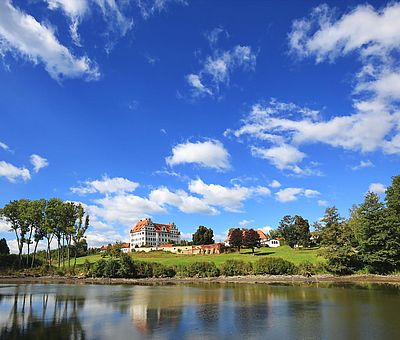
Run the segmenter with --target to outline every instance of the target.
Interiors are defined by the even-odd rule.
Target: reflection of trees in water
[[[51,294],[37,294],[27,293],[21,290],[20,286],[16,286],[14,294],[4,296],[0,301],[4,309],[4,304],[10,304],[10,309],[7,320],[3,320],[0,331],[0,339],[48,339],[53,338],[61,340],[66,339],[85,339],[85,333],[80,322],[79,315],[79,310],[84,306],[84,301],[83,297],[57,295]]]

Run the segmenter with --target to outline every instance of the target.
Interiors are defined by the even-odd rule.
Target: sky
[[[87,238],[90,247],[129,239],[129,229],[141,218],[148,217],[159,223],[175,222],[185,238],[190,238],[199,225],[212,227],[217,241],[223,240],[229,227],[241,227],[263,229],[276,228],[284,215],[301,215],[312,223],[322,216],[326,207],[335,205],[345,217],[351,205],[360,203],[368,189],[382,196],[392,177],[400,173],[400,2],[243,1],[105,0],[0,0],[0,207],[15,199],[57,198],[83,203],[92,221]],[[15,250],[14,237],[3,220],[0,224],[0,234]]]

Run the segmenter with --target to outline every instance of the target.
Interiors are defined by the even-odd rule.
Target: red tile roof
[[[261,240],[266,239],[268,240],[268,238],[262,230],[256,230],[256,231],[258,234]]]
[[[172,224],[166,224],[154,223],[153,224],[150,219],[143,219],[139,221],[138,221],[136,225],[132,228],[130,232],[133,233],[140,231],[144,227],[152,223],[156,232],[161,232],[163,227],[165,227],[166,231],[169,232],[171,232],[170,231]]]

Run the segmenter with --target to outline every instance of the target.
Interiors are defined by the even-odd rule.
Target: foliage
[[[214,236],[213,231],[211,228],[207,228],[204,226],[199,226],[196,232],[195,232],[192,237],[194,246],[195,245],[202,245],[213,244],[214,242],[213,238]]]
[[[294,216],[287,215],[282,218],[279,224],[278,230],[279,234],[283,237],[288,245],[292,248],[300,245],[304,247],[308,247],[310,240],[310,235],[309,224],[307,220],[302,217],[298,215]]]
[[[7,242],[5,238],[1,238],[3,239],[0,239],[0,255],[8,255],[10,252],[9,248],[7,244]]]
[[[296,268],[294,264],[281,258],[271,257],[265,257],[267,258],[262,258],[258,260],[254,263],[254,270],[255,274],[263,275],[267,274],[272,275],[290,275],[296,273]]]
[[[182,265],[177,268],[177,274],[182,277],[216,277],[220,275],[220,272],[214,262],[194,262],[186,265]]]
[[[357,244],[354,230],[348,222],[340,216],[336,207],[328,207],[325,211],[325,215],[321,220],[320,231],[321,239],[321,243],[324,247],[322,253],[327,260],[327,268],[332,272],[339,274],[347,274],[359,269],[361,265],[359,255],[357,251]]]
[[[231,228],[228,233],[229,245],[232,247],[236,247],[240,253],[240,247],[242,246],[243,242],[243,233],[241,229],[239,228]]]
[[[260,247],[260,238],[257,232],[253,229],[244,229],[243,232],[243,238],[242,243],[243,247],[245,247],[251,249],[253,254],[254,254],[254,248],[256,247]]]
[[[252,274],[253,270],[253,266],[250,262],[246,262],[242,260],[226,260],[222,265],[220,269],[222,275],[227,276],[232,276],[247,275]]]

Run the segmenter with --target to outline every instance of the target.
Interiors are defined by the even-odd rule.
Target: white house
[[[149,218],[140,220],[131,230],[130,233],[130,245],[131,249],[137,247],[146,246],[153,246],[157,247],[163,244],[172,243],[180,243],[180,233],[175,224],[174,223],[164,224],[155,223]]]
[[[269,240],[265,243],[270,247],[279,247],[280,245],[280,241],[275,239],[270,239],[272,240]]]

